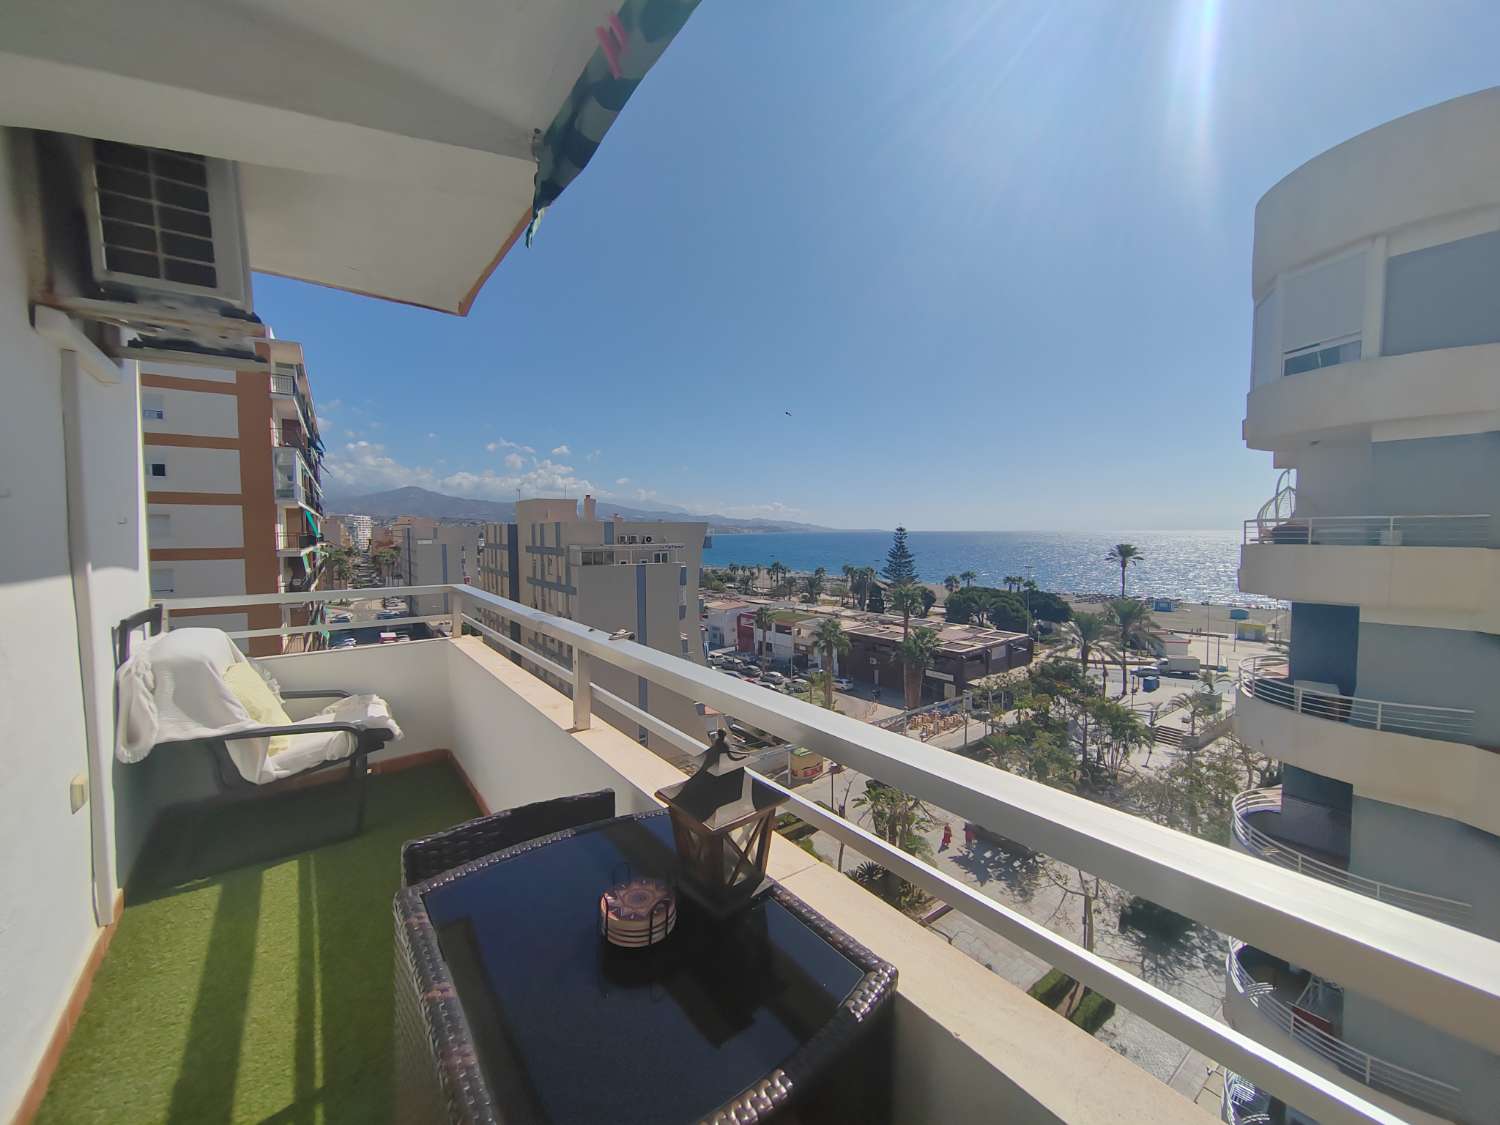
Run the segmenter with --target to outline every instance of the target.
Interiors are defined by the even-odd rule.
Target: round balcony
[[[1282,829],[1282,791],[1277,787],[1247,790],[1237,795],[1232,804],[1232,827],[1235,847],[1249,854],[1308,876],[1452,925],[1466,927],[1471,920],[1472,908],[1470,903],[1412,890],[1351,873],[1346,869],[1347,859],[1331,852],[1323,852],[1287,838]]]
[[[1342,991],[1336,986],[1249,945],[1233,941],[1226,959],[1225,1019],[1237,1030],[1267,1043],[1274,1049],[1334,1079],[1353,1079],[1371,1091],[1444,1118],[1457,1119],[1465,1109],[1463,1092],[1453,1085],[1369,1053],[1347,1042],[1342,1036]]]

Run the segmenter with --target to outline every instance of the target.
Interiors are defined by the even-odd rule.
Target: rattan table
[[[897,972],[774,881],[745,910],[722,923],[679,894],[677,924],[667,940],[649,949],[618,949],[599,939],[598,896],[626,873],[671,881],[678,867],[668,817],[656,812],[604,821],[492,854],[401,891],[395,901],[398,1122],[592,1122],[759,1122],[793,1110],[798,1121],[881,1120],[890,1070],[888,1011]]]

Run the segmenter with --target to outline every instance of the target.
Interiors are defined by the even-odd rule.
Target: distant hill
[[[452,520],[470,520],[501,523],[515,521],[516,503],[450,496],[415,486],[407,487],[359,496],[326,499],[326,508],[333,513],[357,513],[379,518],[390,518],[403,515]],[[705,520],[714,531],[811,532],[835,530],[817,525],[781,520],[743,519],[714,514],[696,514],[680,507],[668,506],[652,509],[637,508],[601,499],[598,508],[601,519],[617,513],[629,520]]]

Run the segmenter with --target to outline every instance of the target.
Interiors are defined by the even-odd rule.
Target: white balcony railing
[[[1272,1119],[1269,1109],[1269,1097],[1252,1083],[1231,1071],[1225,1073],[1220,1119],[1228,1125],[1271,1125]]]
[[[1226,962],[1226,970],[1232,985],[1266,1021],[1295,1042],[1370,1088],[1385,1091],[1418,1107],[1449,1117],[1457,1117],[1463,1105],[1462,1092],[1455,1086],[1369,1054],[1320,1027],[1292,1004],[1277,995],[1272,984],[1257,981],[1241,962],[1248,945],[1236,941],[1231,946]]]
[[[1279,656],[1262,656],[1248,659],[1240,664],[1238,681],[1240,691],[1247,696],[1314,717],[1409,736],[1455,742],[1472,742],[1474,710],[1402,703],[1340,694],[1297,685],[1289,679],[1286,658]]]
[[[1489,514],[1295,517],[1282,519],[1267,518],[1264,508],[1262,514],[1243,523],[1243,544],[1362,546],[1482,547],[1490,544],[1492,518]]]
[[[1500,945],[1130,815],[684,660],[465,585],[445,584],[360,591],[366,597],[450,594],[450,614],[405,619],[446,624],[454,637],[466,626],[571,691],[572,728],[589,729],[596,701],[683,751],[700,753],[703,743],[595,683],[595,668],[606,665],[708,706],[1033,848],[1333,978],[1488,1051],[1500,1052]],[[783,790],[796,814],[981,924],[1319,1120],[1400,1122],[1401,1116],[1209,1015],[792,791]],[[162,602],[168,627],[174,610],[322,601],[350,596],[344,591],[175,599]],[[554,658],[538,654],[486,622],[512,622],[555,643]],[[368,627],[369,623],[244,631],[235,637]]]
[[[1470,903],[1407,889],[1352,873],[1303,853],[1294,846],[1276,839],[1255,826],[1253,819],[1259,814],[1280,814],[1282,806],[1282,795],[1279,787],[1243,791],[1232,800],[1233,830],[1236,840],[1248,851],[1267,861],[1323,881],[1453,925],[1466,926],[1473,911]]]

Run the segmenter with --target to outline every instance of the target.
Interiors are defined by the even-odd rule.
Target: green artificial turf
[[[388,1122],[392,1116],[392,898],[398,887],[401,842],[477,816],[467,791],[451,768],[438,764],[371,779],[365,832],[358,837],[211,875],[202,874],[244,847],[249,855],[313,846],[308,829],[327,837],[348,825],[344,794],[317,790],[162,821],[148,845],[124,915],[37,1118],[38,1122]]]

